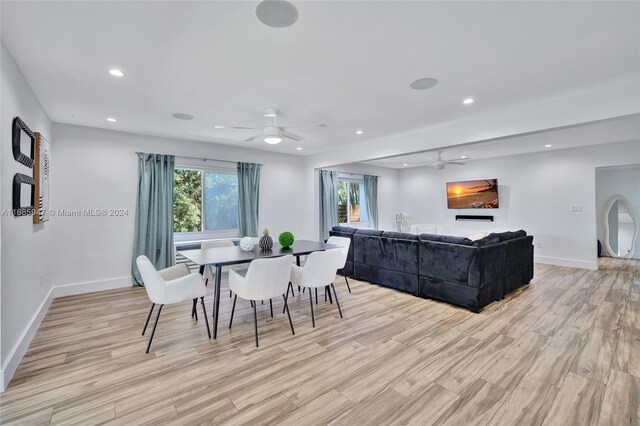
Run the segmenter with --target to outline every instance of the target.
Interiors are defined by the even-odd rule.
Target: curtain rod
[[[230,163],[237,164],[238,162],[237,161],[223,160],[206,158],[198,157],[183,156],[179,155],[167,154],[159,154],[162,155],[173,155],[174,157],[187,159],[191,159],[198,160],[206,162],[207,161],[212,161]],[[152,154],[150,153],[142,152],[136,151],[135,154]],[[261,166],[263,165],[258,163],[256,163]]]
[[[357,176],[361,176],[368,175],[368,176],[381,177],[378,175],[371,175],[367,173],[354,173],[350,172],[336,171],[337,173],[343,174],[347,174],[352,176],[356,175]],[[331,171],[335,171],[336,170],[329,170]]]

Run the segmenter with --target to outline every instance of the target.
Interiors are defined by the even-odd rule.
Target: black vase
[[[267,235],[268,236],[264,236],[260,237],[259,242],[259,246],[262,251],[264,251],[271,250],[273,246],[273,241],[272,237]]]

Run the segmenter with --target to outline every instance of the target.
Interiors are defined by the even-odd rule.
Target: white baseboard
[[[585,261],[581,260],[560,258],[541,256],[534,256],[534,262],[539,263],[552,265],[559,266],[579,268],[583,269],[596,270],[598,269],[598,265],[597,261]]]
[[[54,297],[54,290],[52,287],[47,296],[38,309],[27,327],[10,353],[7,361],[0,372],[0,392],[4,391],[8,385],[19,365],[33,338],[52,302]]]
[[[125,277],[115,278],[106,280],[87,282],[70,284],[55,286],[54,289],[54,297],[61,297],[87,293],[129,287],[133,285],[132,276],[127,276]]]

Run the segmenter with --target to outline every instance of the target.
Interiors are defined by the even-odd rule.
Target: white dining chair
[[[158,323],[161,311],[164,305],[184,302],[189,300],[193,300],[193,309],[197,304],[197,299],[200,298],[206,326],[209,338],[211,338],[211,334],[206,312],[204,300],[206,293],[206,288],[204,284],[202,276],[198,273],[190,273],[186,264],[180,264],[172,267],[157,271],[150,261],[146,256],[139,256],[136,261],[139,270],[148,296],[152,303],[142,334],[145,334],[152,313],[156,304],[160,305],[159,306],[153,329],[148,342],[146,353],[149,353],[151,345]],[[197,322],[197,312],[195,316]]]
[[[333,290],[340,317],[343,318],[336,291],[333,282],[335,278],[337,270],[337,265],[341,256],[341,249],[333,249],[329,250],[314,252],[309,255],[303,267],[292,265],[291,276],[290,283],[309,289],[309,297],[311,310],[312,326],[315,327],[315,320],[313,308],[313,298],[311,289],[323,287],[327,291]]]
[[[233,304],[229,326],[231,329],[237,298],[239,298],[251,301],[254,313],[255,340],[257,348],[259,346],[258,337],[257,312],[257,301],[263,301],[269,299],[271,307],[271,316],[273,316],[272,302],[271,299],[282,296],[293,336],[295,333],[285,294],[289,283],[293,258],[290,254],[282,257],[263,259],[257,259],[252,261],[244,277],[234,270],[230,270],[229,275],[229,286],[234,294]]]
[[[346,263],[351,242],[349,238],[335,236],[331,236],[327,241],[328,244],[332,244],[337,245],[341,247],[340,252],[340,257],[338,257],[337,270],[342,270],[342,275],[344,276],[345,280],[349,293],[351,293],[351,291],[346,272],[344,270]]]
[[[211,248],[232,247],[236,245],[230,240],[207,240],[201,242],[201,249],[203,250]],[[213,280],[215,276],[212,265],[206,265],[204,274],[205,280],[205,285],[209,284],[208,283],[209,279]]]

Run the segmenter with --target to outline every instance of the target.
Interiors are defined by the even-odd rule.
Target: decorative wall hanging
[[[34,164],[35,140],[34,134],[24,122],[20,118],[16,116],[13,121],[12,130],[12,148],[14,159],[27,167],[32,168]],[[21,140],[24,135],[30,139],[30,152],[26,153],[22,152]]]
[[[33,223],[38,224],[49,220],[49,187],[50,165],[50,144],[41,133],[36,132],[35,137],[36,141],[34,169],[35,193],[34,200],[36,209],[33,216]]]
[[[13,192],[12,207],[14,216],[26,216],[34,214],[34,196],[35,180],[30,176],[19,173],[15,173],[13,180]],[[29,198],[30,200],[29,205],[25,206],[22,205],[22,193],[24,189],[30,192]]]

